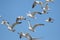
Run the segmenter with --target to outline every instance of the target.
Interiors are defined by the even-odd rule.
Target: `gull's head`
[[[38,3],[41,5],[45,4],[41,1]]]
[[[18,31],[18,33],[20,37],[21,39],[22,37],[22,32],[19,33]]]

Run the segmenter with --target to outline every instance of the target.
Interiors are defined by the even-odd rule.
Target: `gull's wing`
[[[32,13],[39,14],[43,14],[40,12],[34,12]]]
[[[33,16],[37,14],[41,14],[40,15],[43,13],[39,12],[35,12],[37,11],[31,13]]]
[[[37,26],[44,26],[44,24],[35,24],[33,27],[34,30]]]
[[[23,22],[17,22],[13,23],[11,27],[13,28],[14,27],[18,24],[21,24]]]
[[[43,4],[44,4],[41,0],[39,3],[41,7],[42,8],[43,8]]]
[[[35,0],[32,6],[33,9],[36,5],[37,4]]]
[[[29,27],[33,27],[32,26],[30,22],[30,20],[26,21],[28,22]]]
[[[23,35],[22,31],[20,34],[20,38],[22,38],[22,33]]]
[[[22,34],[24,33],[20,32],[20,34],[18,31],[19,37],[20,38],[22,38]]]
[[[26,33],[26,37],[28,40],[32,40],[32,38],[30,34],[28,33]]]

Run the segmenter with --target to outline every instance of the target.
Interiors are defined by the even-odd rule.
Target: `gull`
[[[41,5],[41,9],[42,8],[43,2],[41,1],[37,1],[35,0],[32,6],[33,9],[37,4]]]
[[[44,21],[49,22],[53,23],[54,19],[53,19],[50,17]]]
[[[48,14],[47,10],[44,8],[42,12],[40,13],[44,14]]]
[[[16,22],[18,22],[20,20],[25,20],[27,19],[23,16],[19,16],[16,18]]]
[[[29,26],[29,30],[33,32],[35,32],[35,28],[39,26],[44,26],[44,24],[34,24],[36,25],[32,26],[29,20],[28,22]]]
[[[5,20],[4,20],[0,23],[3,24],[4,24],[9,28],[7,29],[13,32],[15,32],[15,29],[13,29],[17,24],[21,24],[21,22],[16,22],[11,25],[9,24],[10,23]]]
[[[48,7],[48,2],[43,9],[47,10],[46,11],[50,10],[49,5]]]
[[[37,14],[41,14],[40,15],[43,13],[39,12],[34,11],[36,12],[31,12],[29,11],[27,15],[27,16],[31,18],[35,18],[36,13]]]
[[[47,14],[49,13],[46,11],[50,10],[49,5],[48,7],[48,2],[45,6],[44,8],[43,6],[43,9],[42,13],[44,14],[48,13]]]
[[[46,0],[46,3],[55,1],[53,0]]]
[[[22,33],[18,33],[20,37],[20,38],[24,37],[28,39],[29,40],[38,40],[40,38],[32,38],[30,34],[29,33],[25,33],[27,34],[20,32]]]

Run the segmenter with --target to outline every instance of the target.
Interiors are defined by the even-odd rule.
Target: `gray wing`
[[[35,0],[32,6],[33,9],[35,7],[37,3],[36,4]]]
[[[23,22],[16,22],[12,24],[12,28],[16,26],[17,24],[21,24]]]
[[[34,30],[37,26],[44,26],[44,24],[35,24],[33,27]]]
[[[40,12],[33,12],[37,14],[43,14]]]
[[[32,12],[32,15],[39,14],[41,15],[43,13],[39,12]]]

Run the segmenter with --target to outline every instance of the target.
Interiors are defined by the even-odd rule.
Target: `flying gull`
[[[28,22],[29,26],[29,30],[33,32],[36,32],[34,31],[36,27],[40,26],[44,26],[44,24],[34,24],[36,25],[32,26],[29,20]]]
[[[30,12],[30,10],[27,14],[28,17],[32,18],[36,18],[35,15],[37,14],[41,14],[39,15],[43,14],[40,12],[34,11],[36,12]]]
[[[21,24],[21,22],[16,22],[11,25],[9,24],[10,23],[5,20],[4,20],[0,23],[3,24],[4,24],[9,28],[7,29],[13,32],[15,32],[15,29],[13,29],[17,24]]]
[[[54,19],[50,17],[44,21],[49,22],[53,23]]]
[[[24,37],[28,39],[29,40],[38,40],[40,38],[32,38],[30,34],[29,33],[25,33],[27,34],[20,32],[22,33],[18,33],[20,37],[20,38]]]

